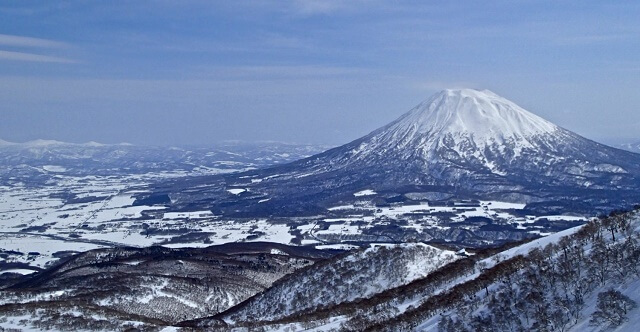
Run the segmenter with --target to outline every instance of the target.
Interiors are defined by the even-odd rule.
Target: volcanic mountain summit
[[[318,213],[335,204],[357,199],[353,194],[365,190],[376,193],[377,200],[405,200],[409,197],[421,197],[428,200],[457,199],[496,199],[529,204],[532,208],[549,209],[559,208],[580,213],[603,212],[618,207],[628,207],[640,201],[640,155],[606,146],[587,139],[541,118],[488,90],[459,89],[441,91],[389,124],[357,140],[314,156],[285,165],[236,174],[167,183],[154,189],[154,196],[168,196],[175,209],[206,208],[218,213],[232,215],[305,215]]]
[[[510,144],[517,154],[524,148],[533,148],[537,139],[547,135],[554,135],[561,129],[549,122],[521,108],[515,104],[487,90],[481,91],[464,89],[462,90],[444,90],[419,105],[389,125],[378,131],[376,135],[369,135],[371,143],[382,145],[377,147],[395,147],[399,150],[418,150],[428,155],[429,151],[438,149],[445,146],[456,147],[472,147],[480,151],[488,147],[504,149]]]

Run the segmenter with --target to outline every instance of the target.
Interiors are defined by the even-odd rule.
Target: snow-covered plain
[[[292,239],[291,228],[285,224],[274,224],[265,219],[245,220],[238,222],[231,220],[223,220],[208,211],[174,212],[163,212],[165,206],[133,206],[136,188],[157,180],[184,175],[163,172],[154,174],[119,176],[86,176],[80,177],[59,175],[53,176],[50,185],[36,187],[23,184],[0,187],[0,250],[9,252],[8,257],[2,258],[0,262],[11,263],[22,263],[35,268],[44,268],[57,259],[54,254],[67,251],[79,252],[102,247],[123,245],[132,246],[146,246],[161,244],[170,247],[200,247],[238,241],[266,241],[282,243],[290,243]],[[179,235],[190,233],[205,234],[194,238],[179,239]],[[12,272],[10,267],[4,272]]]
[[[35,186],[24,183],[17,183],[11,186],[0,186],[0,250],[10,252],[1,262],[23,264],[21,268],[43,268],[57,259],[55,254],[59,252],[77,252],[101,247],[125,245],[130,246],[163,245],[169,247],[199,247],[241,241],[266,241],[287,244],[316,245],[321,248],[352,247],[363,239],[363,234],[398,223],[400,229],[420,234],[429,230],[446,230],[452,227],[449,223],[461,223],[471,217],[484,217],[500,223],[514,225],[519,229],[533,234],[546,235],[543,231],[531,225],[540,220],[569,220],[578,223],[584,221],[584,217],[566,216],[518,216],[513,212],[523,208],[524,204],[489,201],[482,201],[472,204],[462,202],[445,206],[423,202],[377,207],[373,202],[378,193],[369,189],[354,192],[355,203],[336,206],[328,209],[327,213],[313,218],[288,220],[254,219],[232,219],[220,217],[207,210],[178,212],[167,211],[165,206],[133,205],[135,194],[140,192],[140,188],[157,180],[185,176],[183,171],[127,175],[95,176],[72,176],[52,172],[46,185]],[[372,238],[368,241],[396,241],[391,237]],[[239,188],[229,192],[241,195],[246,189]]]

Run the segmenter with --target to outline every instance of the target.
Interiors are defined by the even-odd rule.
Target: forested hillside
[[[284,286],[279,285],[245,304],[240,304],[239,310],[224,316],[228,328],[243,326],[266,331],[298,330],[319,331],[495,331],[634,331],[640,320],[636,302],[640,302],[640,217],[637,210],[595,219],[582,226],[577,227],[510,248],[500,248],[478,251],[442,266],[423,277],[402,285],[389,284],[388,289],[357,299],[344,298],[330,302],[317,301],[311,308],[304,302],[299,302],[300,308],[307,308],[296,314],[299,309],[284,311],[288,314],[273,315],[278,309],[260,305],[266,312],[248,309],[270,297],[269,293]],[[293,276],[287,282],[287,289],[294,291],[292,296],[311,286],[307,281],[294,285],[294,280],[301,276]],[[320,298],[333,289],[328,287],[312,291]],[[328,286],[343,275],[324,275]],[[289,305],[294,301],[285,301]]]
[[[637,317],[636,307],[640,275],[639,219],[637,211],[615,214],[594,220],[583,226],[575,229],[574,233],[550,242],[544,246],[532,246],[527,254],[520,248],[497,255],[491,261],[483,261],[478,264],[489,266],[478,277],[460,284],[430,299],[418,308],[407,312],[390,321],[374,326],[375,330],[504,331],[568,331],[603,330],[619,326],[622,330],[633,330],[632,324],[625,325],[626,320]]]

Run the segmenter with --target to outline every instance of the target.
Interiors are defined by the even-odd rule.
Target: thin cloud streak
[[[0,34],[0,45],[7,46],[19,47],[42,48],[67,48],[71,46],[66,43],[52,40],[21,36],[13,35]]]
[[[24,61],[29,62],[55,63],[69,63],[67,64],[77,63],[77,61],[70,59],[59,57],[28,53],[8,51],[0,50],[0,60]]]
[[[293,2],[296,11],[300,14],[304,15],[327,14],[343,8],[349,3],[346,1],[334,1],[312,0],[296,0]]]
[[[380,5],[371,0],[293,0],[291,3],[294,14],[302,16],[325,15],[348,11],[352,12],[362,8],[365,5],[369,6]]]

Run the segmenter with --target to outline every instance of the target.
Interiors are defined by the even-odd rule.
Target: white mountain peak
[[[11,142],[0,139],[0,146],[11,146],[17,144],[12,142]]]
[[[465,141],[471,141],[479,148],[489,145],[510,142],[522,146],[531,146],[530,139],[537,136],[554,133],[560,128],[536,115],[529,112],[510,101],[488,90],[458,89],[448,89],[437,93],[402,116],[396,121],[386,128],[384,135],[386,139],[395,140],[399,145],[417,140],[430,145],[447,137]]]
[[[467,133],[479,138],[517,138],[555,132],[559,127],[529,112],[510,101],[488,90],[481,91],[468,89],[461,90],[445,90],[433,96],[410,112],[408,117],[420,126],[420,132],[431,132],[442,131],[450,133]]]
[[[67,144],[67,143],[59,141],[53,140],[39,139],[35,139],[37,140],[34,140],[23,143],[23,145],[31,147],[41,147],[54,146],[58,146]]]
[[[79,144],[86,147],[103,147],[108,145],[104,144],[98,142],[92,141],[90,141],[83,144]]]

